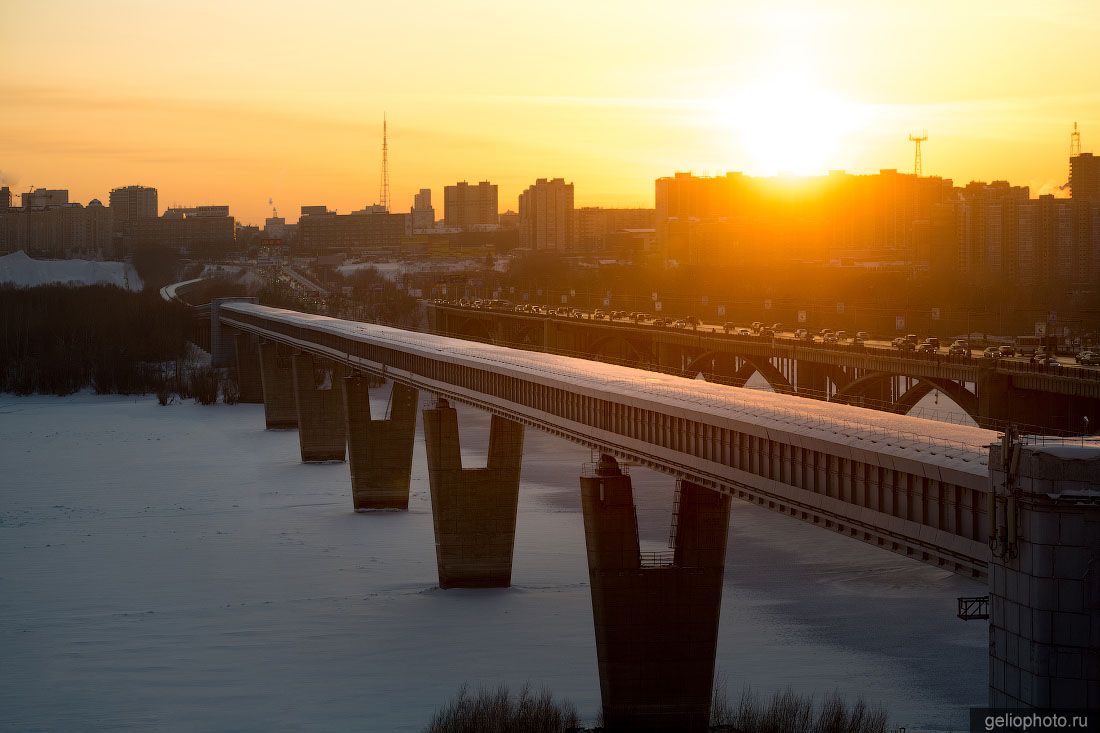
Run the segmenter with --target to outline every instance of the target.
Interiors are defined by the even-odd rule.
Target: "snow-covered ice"
[[[590,720],[598,709],[599,692],[577,473],[588,452],[535,430],[527,433],[512,589],[439,591],[423,447],[417,443],[409,513],[352,514],[347,465],[301,465],[296,431],[263,431],[262,405],[159,407],[153,398],[90,397],[0,397],[0,730],[215,730],[416,731],[462,684],[531,683],[573,700]],[[745,682],[764,692],[785,686],[820,695],[835,689],[888,707],[894,723],[911,730],[963,730],[967,707],[986,701],[986,626],[954,619],[955,596],[983,594],[983,586],[765,511],[734,503],[718,656],[734,697]],[[644,549],[657,549],[667,538],[672,482],[666,477],[633,469]],[[482,465],[488,430],[487,415],[459,407],[467,465]],[[384,410],[384,390],[374,408]]]
[[[130,264],[119,261],[94,261],[77,259],[45,260],[32,259],[23,250],[0,256],[0,283],[12,284],[21,287],[32,287],[56,283],[74,285],[84,285],[107,284],[134,291],[141,291],[144,282]]]

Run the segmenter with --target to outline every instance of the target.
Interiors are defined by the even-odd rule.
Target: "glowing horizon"
[[[1046,194],[1065,182],[1071,124],[1080,124],[1084,150],[1100,151],[1100,93],[1088,70],[1100,67],[1100,7],[1064,0],[1036,9],[1024,2],[973,2],[961,10],[945,0],[892,9],[848,0],[823,9],[811,2],[783,2],[771,7],[687,0],[674,8],[635,2],[561,3],[554,9],[471,1],[460,14],[444,3],[427,0],[414,8],[319,2],[236,3],[229,9],[207,0],[180,9],[136,0],[110,0],[92,5],[65,0],[44,6],[8,5],[0,10],[0,178],[17,193],[31,186],[69,188],[73,200],[105,199],[112,187],[141,183],[159,188],[161,205],[227,203],[241,222],[259,224],[269,214],[268,197],[291,222],[301,205],[326,204],[345,213],[378,200],[382,112],[389,116],[392,211],[407,210],[417,189],[429,187],[441,218],[443,186],[462,180],[498,183],[501,209],[515,209],[518,193],[540,176],[575,182],[577,205],[653,206],[653,180],[677,171],[820,174],[836,169],[863,174],[888,168],[912,171],[911,130],[928,129],[923,173],[965,182],[1004,179]]]

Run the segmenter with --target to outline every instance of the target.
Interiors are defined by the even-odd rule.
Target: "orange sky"
[[[192,2],[54,0],[46,4],[0,0],[0,178],[18,192],[33,186],[69,188],[74,200],[105,199],[111,187],[136,183],[158,187],[161,205],[227,203],[244,222],[262,223],[269,196],[292,221],[302,204],[322,204],[347,212],[378,199],[382,113],[389,115],[392,209],[406,211],[417,188],[429,186],[441,217],[442,186],[462,179],[498,182],[502,209],[515,208],[518,191],[540,176],[575,181],[577,205],[653,206],[653,179],[682,169],[704,174],[736,169],[758,174],[913,168],[909,130],[928,129],[923,171],[965,181],[1003,179],[1046,193],[1065,181],[1070,125],[1080,122],[1084,150],[1100,150],[1100,5],[1096,0],[867,2],[560,1],[556,3],[444,2]]]

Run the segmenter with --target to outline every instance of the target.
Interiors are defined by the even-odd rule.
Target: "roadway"
[[[464,306],[455,301],[436,302],[451,307],[533,317],[559,318],[567,320],[575,319],[653,329],[657,331],[678,330],[688,330],[721,336],[727,335],[742,338],[766,339],[781,342],[816,345],[825,348],[833,347],[848,349],[859,349],[858,345],[853,343],[851,332],[848,339],[835,342],[824,342],[819,334],[812,334],[811,340],[799,339],[793,330],[784,329],[776,332],[774,337],[765,337],[752,333],[751,324],[725,326],[715,322],[701,322],[693,329],[689,326],[678,327],[670,325],[663,326],[654,324],[652,318],[664,318],[670,322],[678,320],[674,317],[650,314],[649,322],[625,318],[612,319],[608,315],[601,319],[593,318],[591,312],[579,311],[579,316],[561,316],[554,313],[555,307],[543,306],[550,313],[537,313],[525,311],[515,311],[513,307],[503,308]],[[1073,356],[1055,356],[1059,368],[1064,368],[1067,375],[1072,375],[1073,370],[1083,370],[1095,374],[1100,373],[1100,365],[1090,366],[1077,364]],[[863,341],[863,348],[897,351],[891,339],[871,337]],[[1028,357],[1018,355],[1014,357],[999,357],[997,361],[1025,367],[1032,366]],[[987,361],[982,348],[971,348],[969,358],[976,361]],[[946,339],[934,355],[947,356],[949,344]],[[903,351],[902,355],[922,356],[911,351]],[[1002,345],[995,342],[990,345]]]

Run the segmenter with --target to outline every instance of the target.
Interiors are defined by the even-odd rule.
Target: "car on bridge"
[[[902,351],[911,351],[915,349],[915,343],[906,338],[898,337],[892,340],[892,348]]]
[[[968,356],[970,352],[966,345],[959,342],[954,342],[949,348],[948,352],[950,356]]]
[[[988,359],[998,359],[1002,357],[1002,355],[998,347],[994,346],[988,346],[983,352],[982,357]]]
[[[732,332],[736,328],[736,324],[732,322],[725,322],[722,326],[723,331],[728,334]]]
[[[1003,345],[998,347],[998,350],[1002,358],[1003,357],[1015,357],[1017,353],[1015,347],[1011,345]]]
[[[1082,351],[1075,355],[1075,360],[1079,365],[1091,366],[1100,365],[1100,352],[1088,351]]]
[[[939,350],[938,346],[929,341],[924,341],[917,346],[916,353],[937,354]]]

